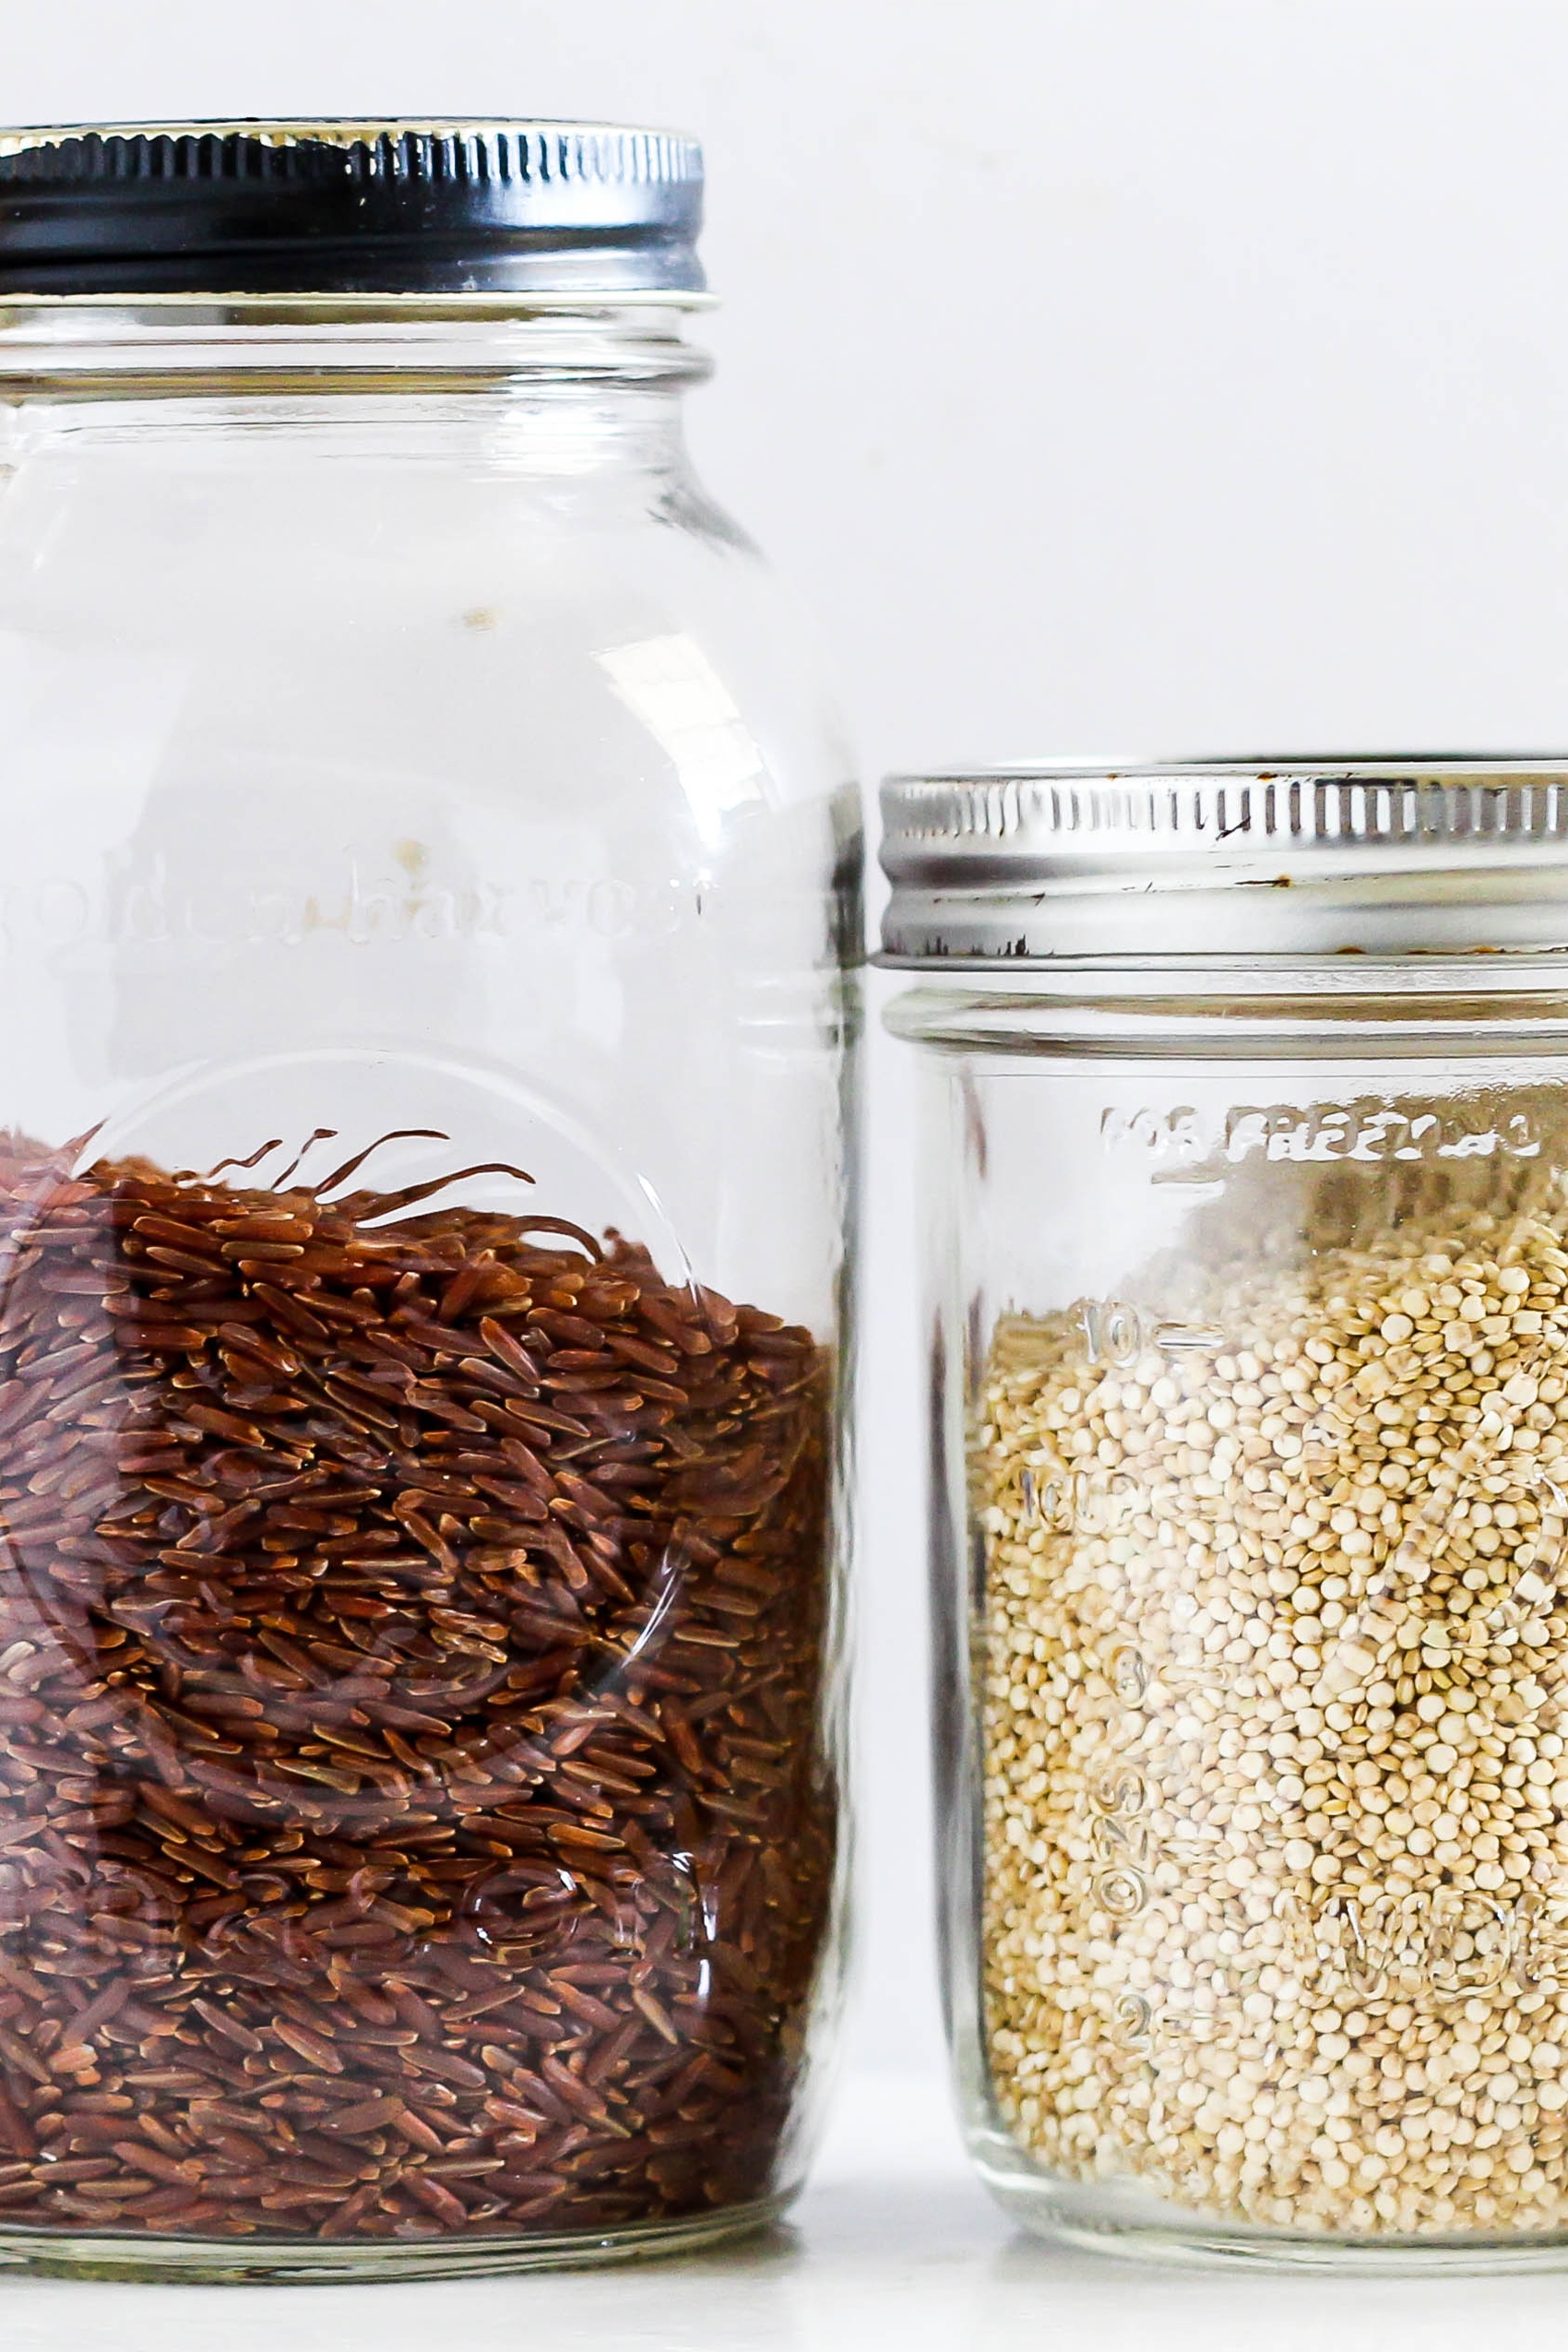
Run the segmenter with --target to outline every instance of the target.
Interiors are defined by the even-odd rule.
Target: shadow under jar
[[[756,2225],[799,2185],[838,1970],[841,1420],[858,844],[855,794],[787,607],[685,462],[678,394],[704,370],[677,330],[699,287],[700,159],[689,141],[598,126],[347,124],[19,134],[0,144],[0,795],[8,842],[0,937],[0,2263],[105,2275],[267,2279],[434,2275],[655,2251]]]
[[[1420,760],[1207,764],[1110,774],[1029,770],[897,780],[885,788],[886,962],[925,974],[890,1016],[919,1045],[934,1422],[933,1546],[946,1995],[964,2119],[976,2165],[1002,2203],[1032,2228],[1128,2253],[1407,2269],[1560,2264],[1568,2250],[1568,763]]]

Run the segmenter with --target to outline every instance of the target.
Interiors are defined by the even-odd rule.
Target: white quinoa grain
[[[994,1330],[973,1444],[975,1514],[985,1537],[983,1990],[991,2084],[1005,2126],[1049,2170],[1080,2179],[1135,2176],[1190,2210],[1357,2235],[1568,2228],[1568,1776],[1561,1706],[1568,1686],[1568,1207],[1432,1220],[1218,1281],[1203,1318],[1226,1342],[1097,1361],[1079,1315],[1004,1318]]]

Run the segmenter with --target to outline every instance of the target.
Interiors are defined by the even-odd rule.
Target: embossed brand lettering
[[[1132,1155],[1148,1162],[1157,1180],[1218,1175],[1253,1158],[1308,1164],[1415,1162],[1499,1156],[1526,1159],[1538,1157],[1542,1146],[1525,1112],[1508,1112],[1492,1122],[1470,1122],[1453,1103],[1437,1102],[1396,1108],[1378,1106],[1238,1106],[1220,1113],[1203,1113],[1185,1104],[1167,1111],[1113,1106],[1101,1112],[1100,1140],[1107,1154]]]
[[[412,880],[380,854],[350,853],[341,864],[298,886],[196,882],[172,873],[161,851],[138,871],[110,873],[94,885],[58,876],[0,887],[0,957],[92,946],[143,948],[295,946],[337,936],[354,948],[393,943],[523,938],[552,932],[575,932],[606,941],[669,934],[680,929],[695,906],[694,886],[683,880],[646,886],[619,876],[528,875],[502,884],[466,878],[446,884],[428,873]]]

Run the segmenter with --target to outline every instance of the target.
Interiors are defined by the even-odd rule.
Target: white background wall
[[[0,1],[0,121],[352,113],[598,115],[691,127],[709,152],[709,274],[727,306],[701,327],[721,373],[694,404],[694,440],[710,482],[815,604],[870,778],[890,765],[1082,751],[1568,746],[1568,8],[1559,0],[336,0]],[[873,1061],[863,1520],[861,1993],[852,2046],[860,2065],[934,2064],[925,1790],[920,1407],[908,1202],[911,1156],[902,1052],[876,1041]]]

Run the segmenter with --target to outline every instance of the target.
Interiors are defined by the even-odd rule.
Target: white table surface
[[[0,2276],[0,2343],[7,2352],[1504,2352],[1568,2337],[1568,2274],[1434,2280],[1299,2277],[1166,2268],[1079,2255],[1016,2236],[967,2175],[940,2084],[865,2075],[843,2085],[814,2179],[788,2226],[766,2237],[702,2257],[576,2274],[398,2286],[254,2288],[105,2285]]]

